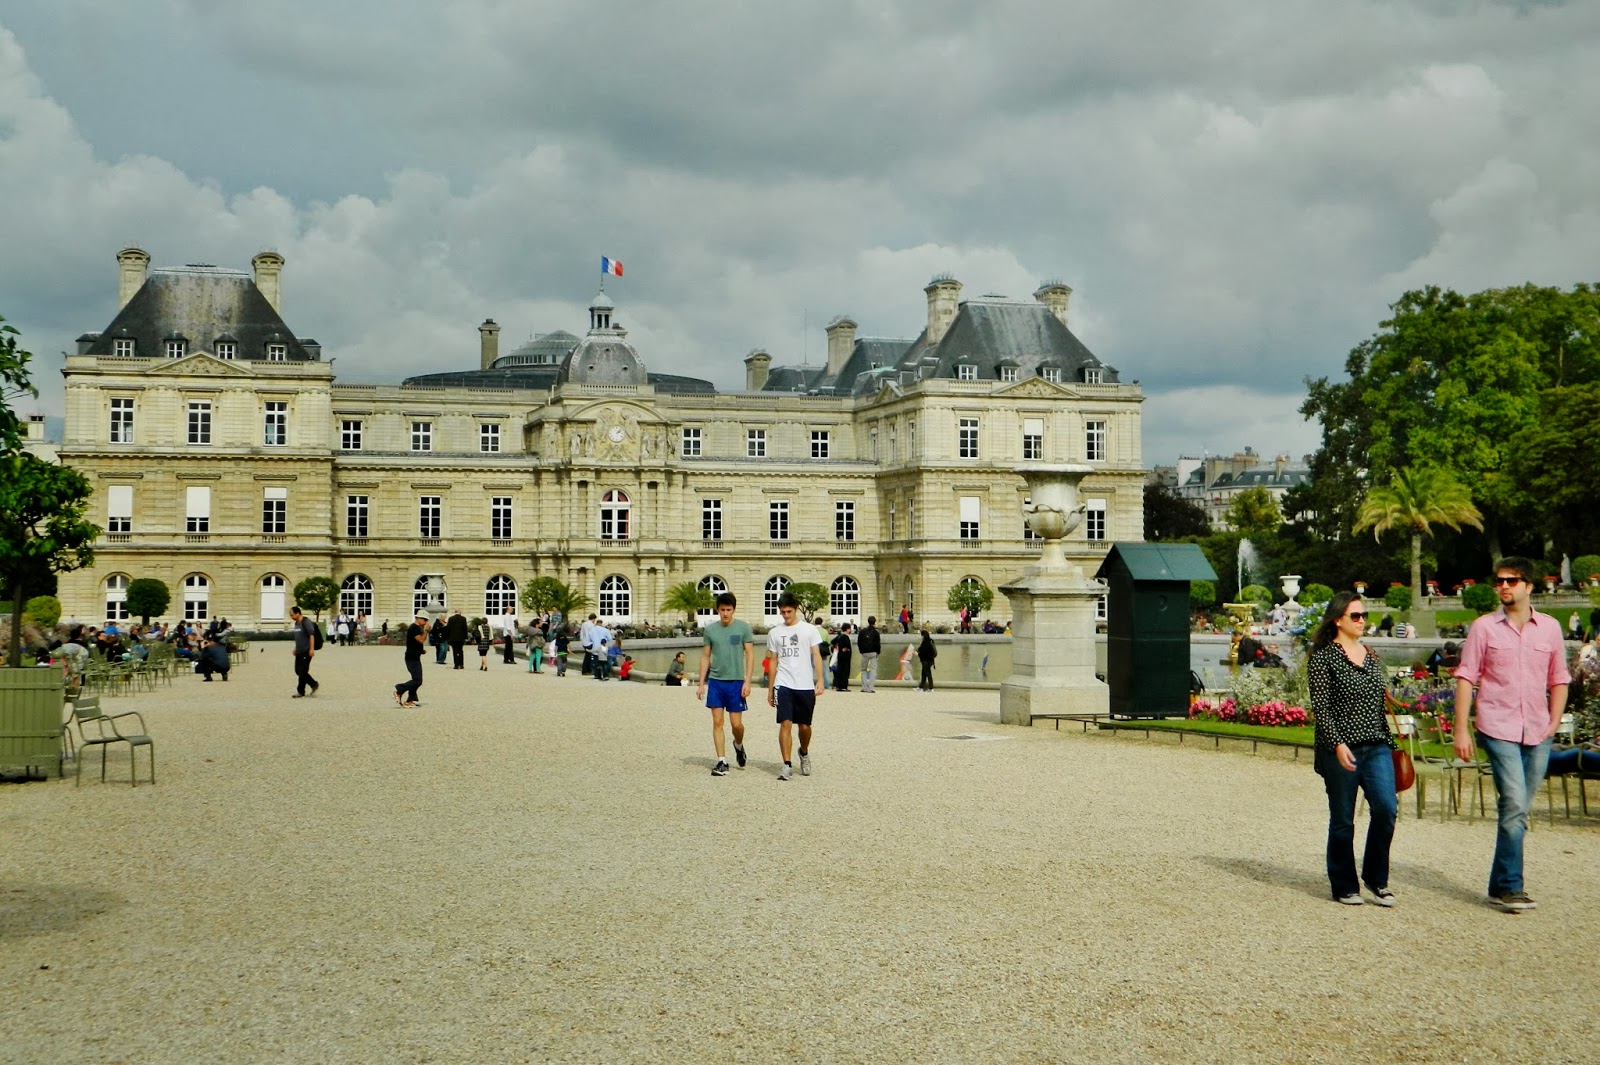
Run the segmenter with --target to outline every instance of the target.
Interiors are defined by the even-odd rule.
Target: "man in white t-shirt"
[[[810,775],[811,763],[809,753],[816,700],[824,690],[821,649],[822,635],[816,627],[798,618],[798,600],[786,591],[779,598],[779,611],[783,623],[769,630],[767,648],[776,663],[773,682],[768,689],[768,705],[775,707],[783,766],[777,780],[786,781],[791,779],[792,726],[798,726],[801,775]]]

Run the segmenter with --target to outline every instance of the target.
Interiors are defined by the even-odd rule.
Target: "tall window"
[[[979,457],[979,423],[977,418],[960,418],[958,424],[958,458],[975,459]]]
[[[907,502],[907,536],[910,538],[916,538],[919,533],[916,511],[916,501],[914,495],[908,497]]]
[[[686,457],[699,457],[702,453],[702,430],[698,427],[684,427],[681,431],[681,454]]]
[[[270,535],[283,535],[286,530],[287,487],[269,486],[264,489],[262,517],[262,533]]]
[[[1091,541],[1102,541],[1106,540],[1107,516],[1107,501],[1102,498],[1091,498],[1086,501],[1085,522],[1084,520],[1086,538]]]
[[[188,486],[186,490],[186,532],[192,534],[203,534],[209,532],[209,515],[211,499],[211,490],[209,486]]]
[[[287,345],[280,343],[270,343],[266,345],[266,354],[267,360],[277,362],[286,360],[287,350]]]
[[[1044,424],[1043,419],[1036,419],[1030,418],[1023,421],[1022,458],[1027,461],[1036,461],[1043,459],[1043,440]]]
[[[1085,452],[1087,461],[1105,461],[1107,451],[1107,429],[1105,420],[1089,420],[1085,422],[1086,434],[1086,443]]]
[[[956,366],[957,372],[957,379],[961,381],[977,381],[977,365],[970,363],[961,363]]]
[[[371,580],[363,574],[350,574],[341,583],[339,607],[341,611],[353,617],[358,614],[372,615],[373,611],[374,592]]]
[[[616,490],[609,490],[602,496],[600,512],[600,538],[604,540],[626,540],[630,538],[630,518],[631,504],[628,496],[623,492]]]
[[[490,578],[486,585],[484,611],[486,616],[492,618],[497,617],[514,616],[518,613],[517,584],[511,577],[502,574]]]
[[[891,540],[897,538],[897,524],[896,503],[892,498],[888,505],[887,515],[888,521],[888,535]]]
[[[701,499],[702,513],[702,539],[707,540],[721,540],[723,531],[722,499]]]
[[[369,499],[368,495],[346,495],[346,536],[352,538],[366,538],[369,534],[368,529]]]
[[[631,586],[625,578],[619,575],[612,575],[602,580],[599,587],[597,614],[604,618],[626,618],[631,616]]]
[[[830,434],[828,430],[812,430],[810,434],[812,459],[828,459],[830,452]]]
[[[283,620],[286,615],[286,578],[279,574],[268,574],[260,581],[259,612],[259,620]]]
[[[360,420],[346,419],[341,421],[341,449],[348,451],[358,451],[362,449],[363,424]]]
[[[428,421],[413,421],[411,425],[411,451],[426,452],[432,450],[432,424]]]
[[[130,578],[123,574],[113,574],[105,581],[105,615],[107,620],[114,621],[128,620],[128,616],[126,601]]]
[[[512,497],[491,497],[491,538],[499,540],[508,540],[512,538]]]
[[[131,518],[133,507],[133,485],[110,485],[107,489],[107,512],[106,533],[111,534],[125,534],[131,532]]]
[[[767,444],[766,429],[747,429],[747,457],[758,458],[766,456]]]
[[[705,577],[697,582],[697,588],[709,594],[712,598],[713,605],[717,596],[728,591],[728,585],[720,576],[712,574]],[[715,617],[716,613],[715,605],[707,609],[697,611],[697,617],[703,620]]]
[[[858,617],[861,611],[860,596],[860,586],[854,578],[847,576],[841,576],[831,583],[829,595],[829,612],[836,619]]]
[[[855,537],[855,505],[854,501],[835,500],[836,541],[853,541]]]
[[[120,338],[113,341],[113,355],[120,357],[133,357],[136,351],[134,339]]]
[[[870,431],[870,450],[871,460],[875,463],[879,461],[879,449],[878,451],[879,432],[878,428],[875,424]]]
[[[483,423],[480,427],[480,452],[489,453],[495,453],[500,451],[500,428],[499,424]]]
[[[966,541],[975,541],[980,539],[980,497],[964,496],[959,498],[959,539]]]
[[[763,615],[767,617],[779,617],[779,599],[781,595],[791,582],[786,576],[778,575],[770,578],[765,582],[763,593]]]
[[[112,398],[110,402],[110,424],[109,443],[133,443],[134,415],[134,400],[130,398]]]
[[[789,501],[770,501],[769,506],[769,539],[775,541],[787,541],[789,537]]]
[[[237,349],[235,342],[219,341],[215,345],[215,354],[217,358],[225,360],[235,360]]]
[[[209,445],[211,441],[212,404],[208,401],[190,401],[187,406],[188,412],[188,444],[193,445]]]
[[[265,406],[263,443],[267,446],[282,446],[287,444],[287,402],[266,402]]]
[[[442,496],[420,496],[419,501],[419,537],[423,539],[437,539],[441,538],[442,518]]]
[[[184,619],[188,621],[203,621],[209,617],[209,579],[200,574],[190,574],[185,577],[183,583]]]

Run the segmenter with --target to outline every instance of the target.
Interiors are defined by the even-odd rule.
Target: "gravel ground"
[[[946,1062],[1597,1061],[1600,853],[1595,824],[1539,821],[1529,840],[1529,889],[1543,904],[1534,914],[1501,915],[1481,900],[1494,837],[1491,821],[1402,819],[1394,850],[1396,910],[1331,904],[1320,862],[1326,812],[1319,782],[1306,763],[1116,735],[999,727],[993,692],[827,694],[818,712],[814,775],[777,784],[776,729],[764,705],[749,717],[750,768],[713,779],[706,716],[689,690],[528,674],[492,659],[489,674],[428,665],[421,709],[400,711],[387,693],[404,672],[395,648],[326,649],[317,658],[321,695],[293,702],[290,657],[274,647],[219,684],[181,676],[172,688],[109,702],[143,711],[158,743],[158,786],[127,788],[127,761],[112,764],[118,784],[41,782],[0,786],[0,1062]]]

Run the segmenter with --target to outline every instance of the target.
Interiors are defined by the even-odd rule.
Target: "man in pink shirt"
[[[1523,843],[1533,798],[1545,775],[1553,736],[1563,715],[1570,679],[1559,621],[1532,609],[1533,568],[1527,558],[1503,558],[1495,567],[1494,585],[1502,608],[1475,621],[1470,630],[1456,671],[1455,752],[1464,761],[1474,757],[1469,717],[1477,687],[1477,738],[1488,757],[1498,795],[1498,828],[1488,890],[1490,902],[1507,912],[1517,912],[1537,906],[1523,888]]]

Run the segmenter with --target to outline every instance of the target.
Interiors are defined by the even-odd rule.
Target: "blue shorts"
[[[746,703],[742,694],[743,680],[721,680],[708,678],[706,704],[708,708],[723,708],[729,712],[742,714],[746,709]]]
[[[812,724],[817,694],[812,690],[802,690],[779,687],[776,692],[776,722],[781,723],[792,720],[795,724],[808,726]]]

